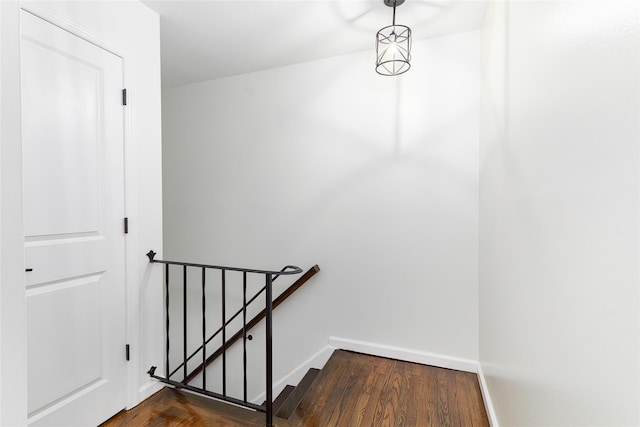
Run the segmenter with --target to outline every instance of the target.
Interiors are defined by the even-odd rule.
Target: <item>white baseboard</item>
[[[468,372],[477,373],[478,365],[476,360],[455,357],[411,349],[349,339],[334,337],[329,337],[329,346],[341,349],[405,361]]]
[[[335,349],[328,345],[327,345],[306,360],[279,380],[273,384],[273,394],[274,398],[279,395],[286,385],[290,384],[296,386],[302,379],[308,370],[312,368],[320,369],[323,368]],[[252,400],[253,403],[260,404],[265,400],[266,395],[265,391]]]
[[[164,383],[154,380],[149,380],[140,386],[139,391],[139,397],[138,401],[135,406],[148,398],[160,390],[164,387]],[[130,407],[126,409],[131,409]]]
[[[488,388],[484,374],[480,363],[478,363],[478,373],[477,371],[481,391],[487,414],[491,427],[499,427],[499,425],[495,411]]]

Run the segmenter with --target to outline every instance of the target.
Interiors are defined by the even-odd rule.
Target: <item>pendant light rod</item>
[[[392,25],[395,26],[396,10],[396,0],[394,0],[393,7],[393,14]]]
[[[395,25],[396,9],[396,7],[401,5],[406,1],[404,0],[384,0],[385,5],[393,8],[393,14],[392,25],[396,26]]]

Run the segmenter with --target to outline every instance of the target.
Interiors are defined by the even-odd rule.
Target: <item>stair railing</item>
[[[208,356],[205,364],[200,364],[191,371],[184,382],[189,383],[208,366],[221,356],[224,349],[229,347],[239,340],[244,337],[245,329],[246,333],[259,323],[266,315],[266,310],[264,309],[248,322],[238,331],[222,345],[219,347]],[[319,265],[315,265],[297,279],[294,283],[273,300],[273,311],[320,270]],[[248,301],[246,305],[248,306],[265,291],[265,286]],[[227,327],[238,315],[243,312],[243,308],[241,308],[226,323]],[[207,344],[217,336],[222,330],[221,326],[206,342]],[[202,345],[193,352],[187,360],[188,361],[202,350]],[[181,368],[182,364],[175,368],[171,375]],[[247,335],[248,340],[252,339],[251,335]],[[274,276],[274,281],[279,276]]]
[[[272,366],[273,362],[272,331],[273,296],[272,285],[275,277],[283,275],[293,275],[302,273],[301,268],[294,266],[287,266],[279,271],[262,270],[191,263],[161,260],[155,260],[155,251],[149,251],[147,255],[151,263],[165,264],[164,282],[165,286],[165,316],[166,336],[165,349],[166,353],[164,378],[156,374],[157,366],[152,366],[148,372],[151,377],[169,385],[202,394],[231,403],[265,413],[267,427],[273,427],[273,402],[272,389],[273,377]],[[222,382],[221,393],[214,392],[207,389],[206,369],[202,369],[202,388],[187,384],[189,375],[187,370],[188,354],[187,325],[187,286],[188,272],[189,268],[201,270],[202,314],[202,367],[207,366],[206,343],[206,295],[205,290],[207,286],[206,275],[207,271],[214,270],[220,271],[222,324],[221,328],[222,352]],[[265,295],[265,335],[266,399],[263,405],[255,405],[247,400],[247,350],[246,346],[247,336],[247,275],[256,275],[263,276],[265,281],[264,291]],[[242,272],[243,306],[241,310],[242,314],[243,360],[243,400],[227,395],[226,372],[226,352],[227,348],[226,329],[228,325],[226,314],[226,275],[227,271]],[[183,318],[183,360],[181,365],[183,373],[182,382],[170,378],[179,370],[170,371],[170,308],[169,304],[170,288],[170,266],[182,266]]]
[[[182,369],[186,362],[188,362],[199,353],[203,350],[203,348],[224,331],[239,315],[244,313],[245,307],[243,304],[243,307],[238,310],[221,326],[201,345],[186,358],[186,360],[181,363],[169,374],[169,378]],[[246,308],[250,305],[266,290],[266,286],[264,286],[246,302]],[[183,382],[188,383],[196,377],[201,371],[201,365],[189,374]],[[225,347],[229,346],[231,340],[225,341]],[[280,277],[279,273],[273,277],[273,281]],[[279,271],[282,273],[288,267],[285,267]],[[247,339],[251,340],[252,339],[249,335]],[[247,331],[251,328],[248,326]]]

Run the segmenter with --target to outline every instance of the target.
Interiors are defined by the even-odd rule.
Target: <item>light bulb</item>
[[[393,32],[389,35],[389,39],[390,43],[388,49],[387,47],[388,54],[390,54],[395,60],[395,58],[398,53],[397,36],[395,32]]]

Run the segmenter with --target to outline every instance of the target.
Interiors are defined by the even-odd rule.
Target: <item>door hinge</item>
[[[127,89],[122,89],[122,105],[125,106],[127,105]]]
[[[125,356],[127,361],[131,360],[130,359],[130,345],[128,344],[126,344],[125,349]]]
[[[125,217],[124,220],[124,233],[127,234],[128,234],[129,230],[129,222],[128,217]]]

